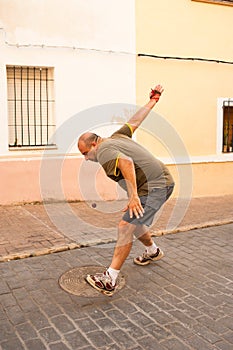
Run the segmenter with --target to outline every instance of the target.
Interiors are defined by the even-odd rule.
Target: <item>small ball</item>
[[[95,208],[96,208],[97,204],[96,206],[96,203],[92,203],[92,207]]]

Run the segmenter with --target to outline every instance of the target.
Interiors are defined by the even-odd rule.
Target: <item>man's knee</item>
[[[121,220],[118,225],[118,244],[125,245],[125,244],[132,243],[133,239],[133,237],[135,230],[135,225],[133,225],[123,220]]]

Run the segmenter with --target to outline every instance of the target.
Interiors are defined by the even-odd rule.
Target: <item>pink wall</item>
[[[112,200],[119,197],[116,190],[116,184],[107,179],[102,169],[97,168],[96,164],[93,165],[89,162],[88,166],[84,164],[82,159],[67,158],[65,161],[53,159],[43,162],[43,168],[40,167],[42,163],[40,159],[32,160],[18,160],[1,162],[0,180],[0,205],[42,201],[41,188],[44,194],[43,198],[54,200],[63,199],[59,196],[62,189],[66,200],[87,200],[97,199]]]

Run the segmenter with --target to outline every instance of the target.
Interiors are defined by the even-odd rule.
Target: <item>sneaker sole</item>
[[[137,265],[144,266],[149,265],[149,264],[159,260],[163,258],[164,254],[160,249],[160,252],[157,257],[154,258],[146,261],[145,262],[141,262],[138,260],[136,259],[138,258],[134,258],[133,262]]]
[[[101,289],[95,285],[95,283],[92,279],[90,275],[87,275],[85,278],[85,279],[89,285],[90,285],[99,292],[103,294],[108,296],[112,296],[115,292],[115,290],[113,291],[108,291]]]

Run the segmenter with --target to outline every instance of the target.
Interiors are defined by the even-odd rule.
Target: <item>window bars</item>
[[[55,129],[54,118],[54,89],[53,68],[30,67],[14,66],[7,66],[8,103],[9,148],[18,147],[27,147],[50,146],[54,145],[52,138]]]
[[[223,101],[223,150],[221,150],[225,153],[229,152],[233,152],[233,100],[230,99],[228,100]]]

